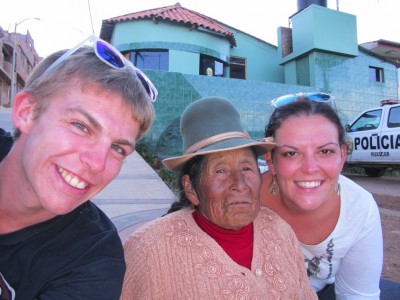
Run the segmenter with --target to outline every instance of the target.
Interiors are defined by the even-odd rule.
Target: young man
[[[117,176],[125,158],[134,151],[136,143],[150,127],[154,117],[152,103],[157,95],[157,91],[145,75],[122,57],[117,50],[103,41],[92,37],[93,46],[89,47],[80,45],[66,52],[62,51],[52,54],[37,67],[28,80],[25,88],[15,96],[12,118],[15,129],[11,148],[11,137],[3,132],[0,136],[1,153],[0,168],[0,299],[119,299],[125,270],[123,249],[116,229],[104,213],[88,200],[100,191]]]

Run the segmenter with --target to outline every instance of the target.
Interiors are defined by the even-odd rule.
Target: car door
[[[381,132],[380,131],[382,124],[383,108],[378,108],[365,112],[351,124],[349,132],[347,132],[348,137],[350,137],[352,141],[352,152],[347,159],[355,162],[359,161],[378,162],[382,160],[382,156],[379,156],[379,152],[381,152],[380,137]]]
[[[400,106],[388,106],[387,122],[386,123],[382,130],[381,139],[382,148],[387,148],[387,152],[389,152],[389,157],[390,161],[400,163]]]

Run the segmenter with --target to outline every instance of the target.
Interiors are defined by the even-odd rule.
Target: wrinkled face
[[[241,149],[206,155],[206,165],[203,169],[199,187],[193,198],[188,197],[194,205],[198,205],[198,209],[208,220],[221,227],[228,229],[237,230],[251,223],[256,217],[259,211],[259,192],[261,179],[256,159],[250,148]]]
[[[21,135],[14,146],[21,152],[20,175],[21,188],[29,195],[25,200],[25,206],[35,210],[47,212],[50,216],[68,213],[72,210],[92,197],[104,188],[110,181],[116,177],[126,156],[134,151],[136,137],[139,131],[139,125],[132,117],[132,108],[124,102],[120,95],[102,90],[95,86],[88,86],[83,89],[78,86],[72,87],[60,95],[54,97],[49,101],[49,105],[35,120],[33,111],[34,107],[31,97],[25,93],[16,100],[13,115],[14,125],[21,130]]]
[[[285,120],[275,134],[274,141],[279,145],[275,148],[272,159],[272,164],[269,165],[272,173],[276,172],[278,182],[280,189],[282,201],[286,206],[299,211],[309,211],[317,208],[336,196],[338,181],[338,177],[344,164],[346,155],[346,147],[343,145],[339,145],[338,134],[338,130],[334,123],[323,116],[319,115],[315,115],[307,116],[304,115],[300,116],[294,116]],[[267,157],[271,155],[267,153]]]

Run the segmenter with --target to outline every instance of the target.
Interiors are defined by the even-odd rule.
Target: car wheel
[[[386,170],[386,168],[364,168],[364,169],[366,173],[369,177],[379,177],[383,176]]]

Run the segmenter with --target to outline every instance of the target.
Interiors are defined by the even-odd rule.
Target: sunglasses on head
[[[332,101],[330,100],[334,98],[330,95],[325,93],[319,92],[308,92],[310,93],[306,93],[290,94],[281,96],[272,100],[271,103],[274,107],[279,107],[295,102],[299,99],[305,97],[313,101],[320,102],[327,102]]]
[[[46,70],[44,74],[49,73],[56,68],[57,64],[58,65],[74,53],[89,41],[93,43],[95,53],[99,59],[109,66],[116,69],[132,68],[144,87],[152,102],[156,100],[158,93],[158,91],[150,80],[141,70],[134,66],[131,62],[124,58],[120,52],[114,47],[108,43],[101,39],[100,39],[93,35],[91,35],[83,41],[76,46],[72,48],[67,51],[61,56]]]

